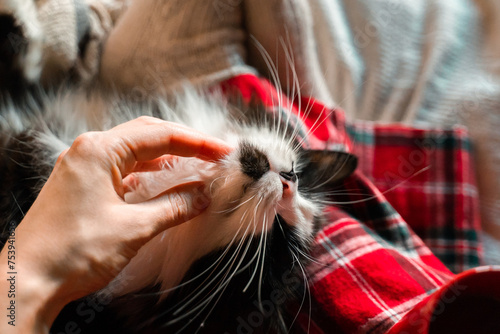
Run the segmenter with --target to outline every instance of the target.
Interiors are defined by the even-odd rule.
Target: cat
[[[144,114],[183,124],[224,140],[236,148],[218,162],[203,162],[194,158],[178,158],[165,165],[162,171],[138,174],[135,185],[124,197],[129,202],[146,200],[178,184],[194,181],[203,181],[212,199],[209,208],[191,221],[163,232],[145,245],[119,275],[103,290],[69,304],[55,321],[51,333],[286,333],[294,331],[296,310],[302,308],[308,292],[305,267],[310,259],[308,250],[321,223],[323,205],[328,199],[328,194],[356,168],[357,158],[348,153],[307,149],[307,131],[297,117],[279,105],[274,112],[256,102],[245,103],[216,92],[207,93],[188,88],[173,99],[158,99],[137,103],[102,93],[73,91],[57,94],[43,94],[24,99],[22,104],[4,102],[0,110],[0,174],[3,184],[0,194],[0,210],[5,213],[0,222],[5,231],[10,222],[19,223],[46,180],[57,157],[79,134],[91,130],[104,130]]]

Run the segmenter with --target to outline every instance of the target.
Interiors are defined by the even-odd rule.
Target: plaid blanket
[[[394,125],[378,125],[374,123],[357,122],[348,126],[350,136],[354,141],[354,153],[360,158],[360,170],[382,193],[384,198],[442,262],[456,274],[481,264],[482,250],[479,240],[480,222],[479,218],[478,195],[471,155],[471,146],[465,128],[459,127],[450,130],[434,129],[418,129]],[[333,116],[342,119],[342,115],[338,113]],[[342,126],[343,120],[337,124]]]
[[[328,207],[326,213],[328,222],[318,234],[312,254],[316,260],[309,267],[311,302],[298,313],[298,321],[305,333],[410,333],[447,332],[453,326],[462,331],[471,323],[475,332],[497,332],[499,325],[492,322],[500,312],[500,286],[496,283],[500,278],[500,268],[476,266],[481,265],[482,249],[478,237],[480,230],[478,199],[471,154],[471,146],[465,129],[458,127],[450,130],[413,128],[364,122],[346,124],[342,110],[327,110],[320,102],[304,99],[291,102],[284,99],[269,82],[251,75],[241,75],[222,83],[223,90],[237,89],[247,99],[258,97],[270,108],[287,107],[310,128],[309,145],[318,148],[351,150],[360,158],[358,170],[335,192],[337,205]],[[465,311],[478,314],[468,317],[457,317],[455,313]]]

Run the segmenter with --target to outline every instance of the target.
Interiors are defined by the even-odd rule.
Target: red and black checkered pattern
[[[468,296],[500,300],[500,268],[482,267],[471,269],[480,265],[482,253],[479,237],[480,229],[477,192],[471,154],[471,146],[464,128],[447,130],[410,128],[399,125],[383,125],[366,122],[346,123],[342,111],[327,109],[317,101],[306,99],[292,103],[284,99],[269,82],[251,75],[242,75],[223,82],[223,89],[235,88],[247,98],[256,96],[272,109],[279,105],[290,110],[301,119],[310,130],[308,145],[319,148],[350,150],[359,157],[359,169],[338,189],[333,190],[335,204],[326,209],[327,223],[317,235],[312,254],[315,260],[309,267],[311,302],[298,313],[298,321],[306,333],[427,333],[432,320],[439,319],[440,314]],[[475,320],[478,328],[489,321],[478,316]],[[481,312],[482,317],[489,317],[489,312]],[[470,301],[470,307],[477,307]]]
[[[386,199],[402,217],[407,224],[417,233],[431,250],[449,269],[456,273],[478,266],[481,262],[482,250],[479,240],[480,223],[479,219],[478,196],[471,154],[471,146],[465,129],[460,127],[449,130],[433,129],[424,130],[394,125],[382,125],[366,122],[357,122],[348,126],[350,134],[354,141],[354,151],[360,160],[360,170],[384,195]]]

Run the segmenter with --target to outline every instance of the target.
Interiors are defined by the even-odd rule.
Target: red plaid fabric
[[[383,125],[367,122],[356,122],[348,126],[349,132],[355,143],[353,151],[360,159],[360,171],[383,193],[385,198],[420,237],[436,256],[451,270],[456,273],[481,265],[482,251],[479,239],[480,226],[477,189],[471,155],[471,146],[465,128],[457,127],[451,130],[431,129],[424,130],[394,125]]]
[[[319,148],[352,150],[360,160],[358,171],[344,183],[342,189],[337,189],[337,205],[327,208],[326,213],[328,222],[318,234],[312,254],[316,260],[309,267],[310,290],[313,298],[310,304],[298,313],[298,321],[305,333],[446,333],[440,329],[459,324],[456,330],[463,330],[469,322],[474,324],[474,332],[488,332],[487,324],[498,331],[498,325],[491,322],[500,312],[500,268],[484,267],[469,270],[459,275],[452,274],[480,265],[481,247],[477,236],[480,230],[476,189],[471,161],[470,144],[464,129],[458,128],[449,131],[415,129],[398,125],[383,126],[372,123],[357,123],[346,125],[341,111],[327,109],[316,101],[303,99],[294,103],[287,101],[266,81],[251,75],[242,75],[222,83],[223,90],[237,89],[245,98],[258,97],[270,108],[276,109],[280,105],[290,110],[310,128],[309,145]],[[462,326],[459,320],[467,317],[450,317],[457,304],[459,311],[482,310]],[[481,309],[480,305],[490,305],[491,308]]]

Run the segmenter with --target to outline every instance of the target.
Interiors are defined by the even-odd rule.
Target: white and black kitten
[[[90,130],[103,130],[141,115],[149,115],[184,124],[226,141],[236,148],[219,162],[203,162],[193,158],[180,158],[165,166],[165,170],[137,175],[137,187],[124,197],[128,202],[147,200],[175,185],[198,180],[204,181],[212,198],[209,208],[199,216],[186,223],[163,232],[145,245],[119,276],[102,291],[72,303],[63,310],[52,329],[53,333],[230,333],[286,333],[293,332],[296,310],[302,306],[307,292],[307,279],[304,267],[308,261],[308,250],[321,219],[323,205],[332,189],[355,169],[356,158],[346,153],[306,150],[304,140],[307,135],[299,120],[286,110],[277,107],[274,113],[260,106],[228,103],[221,95],[213,94],[209,97],[187,91],[174,102],[157,101],[137,104],[95,94],[74,93],[28,100],[21,105],[4,103],[0,112],[0,175],[2,182],[0,193],[1,224],[5,227],[12,221],[19,223],[48,176],[57,156],[81,133]]]

